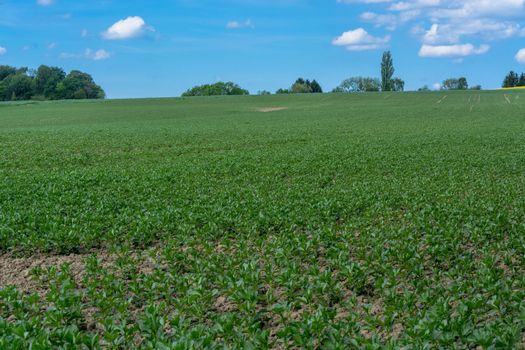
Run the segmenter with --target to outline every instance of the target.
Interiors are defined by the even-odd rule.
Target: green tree
[[[525,85],[525,73],[522,73],[520,76],[517,86],[524,87]]]
[[[511,70],[507,76],[506,76],[502,85],[503,88],[512,88],[518,86],[520,79],[520,78],[516,72],[512,71]]]
[[[193,87],[181,95],[185,97],[194,96],[210,96],[233,95],[249,95],[249,92],[238,85],[232,82],[220,82],[213,84],[207,84]]]
[[[366,77],[353,77],[343,81],[337,88],[332,91],[335,92],[353,93],[357,92],[376,92],[380,91],[381,87],[381,83],[379,79]]]
[[[462,77],[458,79],[456,78],[451,78],[444,81],[443,81],[441,90],[467,90],[468,88],[468,83],[466,77]]]
[[[393,83],[392,79],[394,75],[395,71],[392,55],[390,51],[383,52],[381,67],[381,91],[393,91]]]
[[[321,85],[314,79],[310,84],[310,86],[312,93],[323,93],[323,91]]]
[[[27,100],[31,99],[33,92],[33,79],[25,74],[17,74],[13,75],[10,75],[2,81],[2,88],[0,88],[2,92],[1,100]]]
[[[293,93],[312,93],[312,90],[310,86],[306,82],[305,80],[299,79],[293,84],[290,90]]]
[[[4,80],[6,78],[10,75],[15,75],[17,71],[18,70],[14,67],[9,66],[5,65],[0,65],[0,81]]]
[[[58,84],[62,82],[66,77],[66,75],[63,69],[58,67],[50,67],[42,65],[36,70],[35,83],[35,94],[40,95],[48,99],[57,99],[60,97],[57,91]]]
[[[404,90],[405,84],[404,80],[403,80],[399,78],[395,78],[391,80],[392,87],[392,91],[399,92],[403,92]]]
[[[64,99],[101,99],[105,98],[105,93],[102,88],[95,83],[91,75],[77,70],[73,70],[67,75],[63,81],[57,84],[56,92],[58,97]]]
[[[464,77],[460,77],[458,80],[458,90],[467,90],[469,86],[469,85],[466,78]]]

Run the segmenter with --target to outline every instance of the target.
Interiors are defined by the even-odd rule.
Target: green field
[[[186,349],[190,348],[449,349],[509,349],[525,347],[525,93],[520,91],[472,92],[341,94],[98,101],[92,102],[0,103],[0,348],[126,348]]]

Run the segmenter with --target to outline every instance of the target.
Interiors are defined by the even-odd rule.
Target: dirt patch
[[[289,109],[286,107],[268,107],[264,108],[261,108],[257,109],[257,112],[263,113],[267,113],[279,111],[285,110]]]
[[[52,267],[60,268],[63,264],[69,264],[71,272],[77,282],[81,281],[85,273],[85,265],[86,259],[93,254],[73,254],[65,256],[52,256],[40,255],[29,257],[16,257],[9,254],[0,255],[0,289],[13,285],[20,291],[24,293],[29,292],[46,292],[39,289],[39,283],[33,276],[32,272],[36,269],[41,269],[45,270]],[[101,261],[103,265],[109,266],[115,259],[106,252],[103,251],[95,253]]]

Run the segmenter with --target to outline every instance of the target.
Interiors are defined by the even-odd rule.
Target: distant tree
[[[260,92],[259,90],[257,94],[260,95],[271,95],[271,92],[270,92],[266,90],[261,90]]]
[[[5,101],[27,100],[31,99],[33,92],[33,79],[25,74],[17,74],[13,75],[10,75],[2,81],[0,90],[2,91],[1,99]]]
[[[59,67],[50,67],[43,65],[36,70],[29,69],[26,67],[17,68],[8,66],[0,66],[0,101],[38,99],[43,100],[56,99],[104,98],[105,94],[101,87],[96,84],[90,75],[79,71],[73,71],[66,76],[65,72]]]
[[[218,82],[214,84],[207,84],[199,86],[196,86],[186,91],[186,92],[181,95],[185,97],[194,96],[213,96],[236,95],[249,95],[249,91],[241,88],[240,86],[232,82]]]
[[[292,94],[293,92],[294,94],[298,93],[312,93],[312,90],[310,86],[304,80],[300,79],[298,79],[292,86],[290,90]],[[303,81],[302,83],[300,82]]]
[[[391,80],[392,89],[391,91],[399,92],[403,92],[404,90],[405,83],[402,79],[396,78],[395,78]]]
[[[35,81],[35,95],[41,95],[47,99],[51,99],[52,100],[60,98],[60,96],[57,91],[58,84],[62,82],[66,77],[66,75],[63,69],[58,67],[50,67],[43,65],[41,65],[36,72]]]
[[[0,81],[4,80],[6,78],[10,75],[14,75],[17,73],[17,69],[14,67],[4,65],[0,65]]]
[[[322,93],[323,91],[320,85],[315,79],[311,81],[307,79],[306,80],[302,78],[298,78],[294,83],[289,89],[279,89],[275,94],[296,93]]]
[[[362,92],[376,92],[380,91],[381,87],[381,83],[379,79],[366,77],[353,77],[343,81],[337,88],[332,91],[337,92],[343,92],[347,93]]]
[[[444,90],[467,90],[468,88],[468,83],[466,78],[462,77],[458,79],[454,78],[453,78],[443,81],[441,89]]]
[[[90,75],[77,70],[72,70],[64,79],[64,80],[57,84],[56,91],[57,96],[62,99],[101,99],[105,98],[105,94],[101,87],[96,84]]]
[[[383,53],[381,68],[381,91],[393,91],[393,83],[392,79],[395,72],[395,69],[393,63],[393,59],[390,50]]]
[[[429,85],[425,85],[417,90],[420,92],[426,92],[431,91],[429,87],[427,86]]]
[[[323,93],[323,92],[322,88],[318,82],[315,79],[310,83],[310,87],[312,91],[312,93]]]
[[[480,85],[475,85],[473,86],[472,86],[468,89],[471,90],[482,90],[482,86]]]
[[[518,86],[521,87],[525,86],[525,73],[522,73],[520,76],[518,83],[517,87]]]
[[[464,77],[462,77],[458,79],[458,89],[461,90],[467,90],[469,85],[468,84],[467,79]]]
[[[506,76],[502,85],[503,88],[512,88],[518,86],[520,79],[519,75],[515,72],[514,71],[510,71],[508,75]]]
[[[458,88],[459,84],[458,79],[452,78],[444,81],[443,81],[441,89],[444,90],[458,90]]]

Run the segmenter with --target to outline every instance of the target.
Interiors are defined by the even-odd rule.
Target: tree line
[[[77,70],[73,70],[67,74],[62,68],[42,65],[37,69],[33,70],[26,67],[19,68],[3,65],[0,68],[0,101],[37,100],[83,99],[101,99],[105,98],[105,93],[103,89],[95,83],[91,75]]]
[[[513,71],[510,71],[508,75],[505,78],[502,85],[503,89],[504,88],[525,87],[525,73],[521,73],[521,75]]]
[[[402,79],[394,77],[395,69],[392,55],[390,51],[386,51],[383,55],[381,66],[381,79],[377,78],[363,77],[354,77],[346,79],[336,88],[331,92],[345,92],[343,93],[358,92],[387,91],[404,91],[405,83]],[[249,95],[248,91],[231,82],[225,83],[219,82],[214,84],[208,84],[194,87],[186,91],[182,96],[201,96],[224,95]],[[288,88],[281,88],[276,91],[275,94],[323,93],[323,89],[316,79],[311,80],[307,79],[299,78]],[[268,91],[264,90],[257,93],[260,95],[267,95],[272,94]]]

